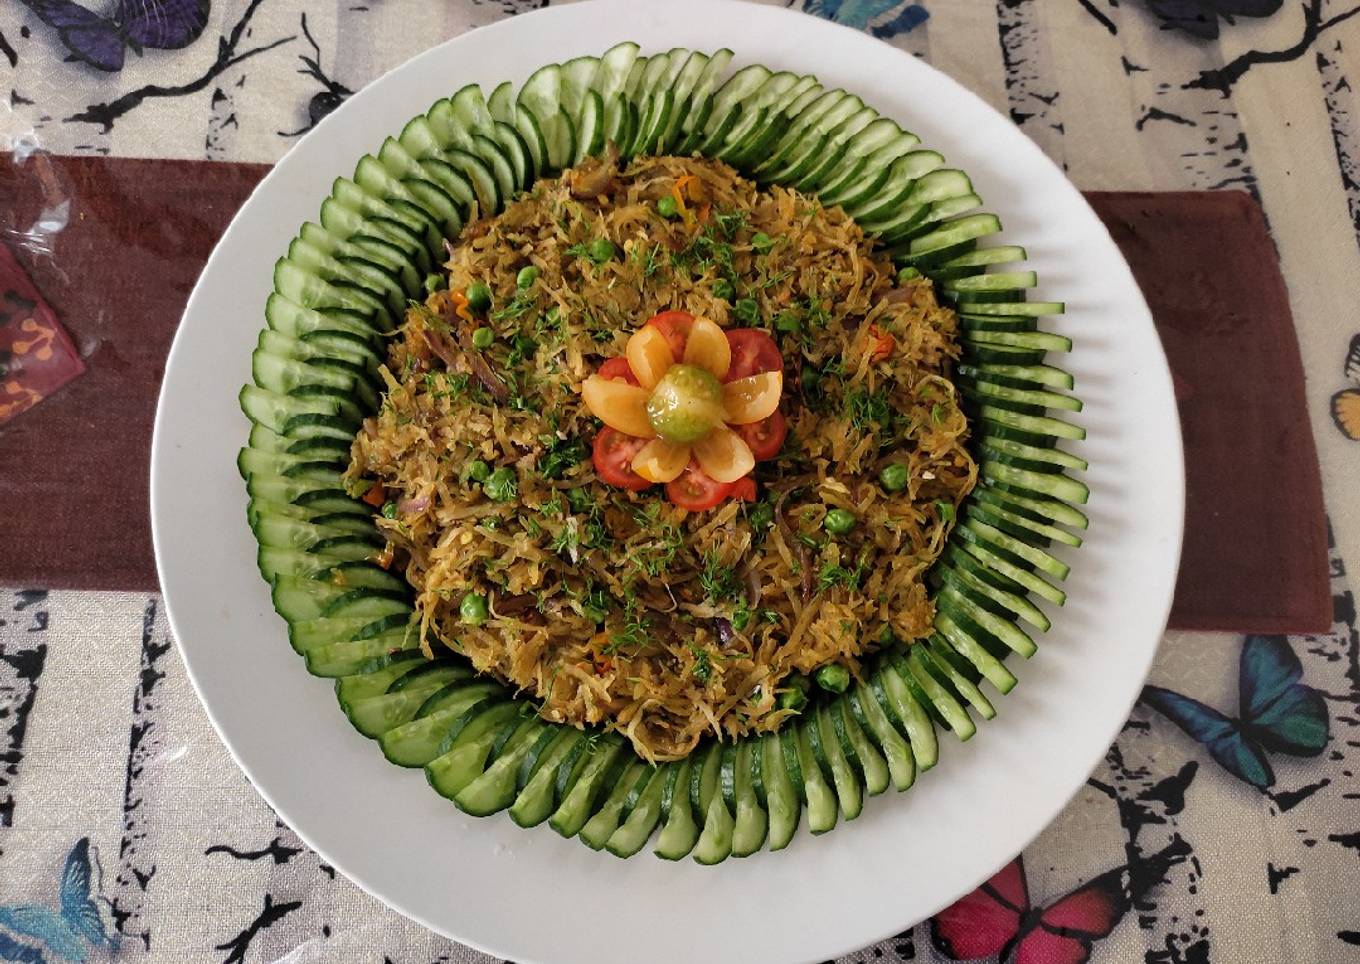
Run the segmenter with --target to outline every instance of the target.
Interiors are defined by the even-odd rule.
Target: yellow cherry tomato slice
[[[757,422],[768,417],[777,409],[782,391],[783,372],[777,371],[758,374],[728,382],[723,386],[725,414],[725,419],[729,424],[742,425]]]
[[[705,318],[697,318],[691,328],[684,355],[684,363],[700,367],[708,371],[721,381],[727,376],[731,364],[732,354],[731,346],[724,331],[714,322]]]
[[[645,326],[636,331],[627,341],[626,354],[630,368],[643,388],[649,390],[655,387],[676,360],[664,334],[657,327]]]
[[[682,473],[689,462],[691,449],[689,445],[672,443],[660,438],[656,438],[646,443],[638,452],[632,462],[633,471],[652,483],[667,483],[678,477]]]
[[[754,466],[755,462],[752,452],[744,440],[729,428],[720,427],[693,445],[692,450],[695,459],[706,474],[719,483],[734,482],[749,473]]]
[[[583,384],[581,390],[582,398],[589,411],[611,428],[628,435],[644,438],[652,438],[655,434],[645,408],[649,393],[646,389],[623,382],[592,375]]]

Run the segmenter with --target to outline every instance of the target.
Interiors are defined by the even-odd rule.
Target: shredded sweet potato
[[[583,198],[571,171],[540,184],[498,216],[475,221],[450,248],[448,288],[411,310],[391,348],[383,406],[355,439],[350,479],[379,483],[399,507],[395,518],[378,520],[414,588],[426,646],[449,648],[534,698],[551,721],[614,726],[649,760],[683,758],[707,732],[725,736],[775,729],[791,713],[777,702],[790,677],[836,662],[858,674],[859,660],[889,633],[905,641],[929,635],[934,614],[923,576],[941,551],[956,508],[976,481],[976,467],[964,447],[968,426],[948,374],[958,351],[955,315],[938,303],[928,280],[896,285],[891,265],[845,214],[785,188],[759,189],[719,162],[645,157],[598,181],[603,193]],[[770,328],[784,354],[788,437],[779,457],[757,466],[758,502],[730,500],[707,512],[689,513],[666,502],[660,488],[634,493],[605,485],[593,471],[589,448],[599,426],[581,404],[578,387],[653,314],[674,307],[732,326]],[[704,205],[704,218],[662,218],[655,204],[662,196]],[[822,523],[834,507],[851,511],[858,522],[847,535],[830,536]],[[493,292],[490,310],[469,319],[467,291],[480,282]],[[889,493],[878,474],[892,462],[907,467],[906,488]],[[469,593],[488,600],[489,619],[464,618],[459,607]],[[494,330],[491,348],[473,347],[478,326]],[[516,284],[528,264],[539,270],[527,289]],[[613,257],[600,259],[599,239],[613,242]]]

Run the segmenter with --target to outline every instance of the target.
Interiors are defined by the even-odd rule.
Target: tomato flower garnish
[[[633,476],[648,483],[673,484],[689,469],[691,473],[684,487],[667,486],[673,500],[687,508],[710,507],[730,495],[732,484],[747,478],[757,460],[774,457],[787,429],[778,408],[783,386],[782,359],[772,338],[753,328],[725,332],[713,321],[680,311],[666,311],[653,318],[629,338],[623,358],[610,359],[581,386],[586,407],[613,432],[629,438],[626,446],[610,437],[608,473],[596,468],[609,483],[636,489],[622,480]],[[694,486],[696,468],[719,488]],[[625,450],[632,454],[626,477],[616,463]],[[753,496],[753,485],[740,488],[743,498]]]

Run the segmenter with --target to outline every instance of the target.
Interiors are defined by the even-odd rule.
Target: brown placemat
[[[66,227],[43,240],[15,246],[15,254],[76,340],[90,370],[61,391],[0,430],[0,490],[9,515],[0,530],[0,583],[91,589],[155,589],[157,582],[150,543],[147,490],[150,431],[164,359],[189,293],[216,239],[267,169],[265,165],[99,158],[50,158],[43,177],[0,156],[0,222],[10,242],[64,191],[71,203]],[[1303,376],[1284,284],[1260,210],[1248,196],[1237,192],[1149,194],[1096,193],[1086,195],[1123,250],[1146,294],[1174,372],[1188,457],[1186,540],[1171,620],[1173,628],[1276,632],[1324,631],[1330,623],[1323,502],[1303,392]]]

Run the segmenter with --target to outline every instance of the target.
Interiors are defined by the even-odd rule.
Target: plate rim
[[[210,256],[189,300],[166,362],[163,386],[157,403],[151,453],[150,505],[158,574],[163,588],[167,617],[176,640],[176,647],[197,697],[230,755],[261,796],[306,844],[362,889],[405,916],[438,933],[487,953],[524,960],[534,959],[514,951],[510,942],[484,941],[480,937],[454,933],[447,925],[402,906],[382,893],[361,875],[346,870],[347,859],[334,859],[333,846],[318,845],[309,828],[301,827],[276,800],[277,794],[256,778],[256,769],[244,760],[206,693],[206,684],[195,669],[195,657],[189,653],[194,644],[185,645],[188,636],[180,630],[198,618],[185,616],[190,604],[181,600],[172,600],[171,586],[177,581],[167,567],[174,551],[171,547],[175,537],[173,520],[163,516],[166,482],[162,477],[174,459],[166,449],[170,435],[171,375],[188,351],[190,319],[197,316],[207,287],[204,280],[221,270],[227,241],[244,221],[256,216],[255,203],[278,189],[278,185],[286,181],[303,154],[302,145],[345,136],[341,127],[352,118],[361,117],[357,105],[375,101],[396,76],[419,69],[418,65],[434,63],[457,54],[457,48],[475,35],[485,40],[491,33],[510,35],[555,17],[563,22],[575,19],[585,22],[607,18],[606,9],[633,12],[636,8],[625,0],[597,0],[591,4],[552,7],[500,21],[445,41],[396,66],[366,86],[295,146],[260,182],[234,218]],[[1160,340],[1154,337],[1156,370],[1142,376],[1162,383],[1163,401],[1170,403],[1174,436],[1164,455],[1171,457],[1171,464],[1162,467],[1168,471],[1170,505],[1165,534],[1171,537],[1168,544],[1170,563],[1164,600],[1152,608],[1159,629],[1146,646],[1138,673],[1139,686],[1130,686],[1126,704],[1120,706],[1121,713],[1101,747],[1113,741],[1134,703],[1154,657],[1169,614],[1183,533],[1184,509],[1184,465],[1179,422],[1176,418],[1169,369]],[[853,35],[856,43],[892,51],[905,62],[923,68],[954,95],[972,101],[1004,122],[1003,117],[978,97],[938,69],[916,61],[907,53],[846,26],[835,24],[794,10],[727,0],[687,0],[685,9],[708,8],[713,15],[729,18],[754,17],[786,17],[812,23],[815,29]],[[943,894],[935,901],[934,908],[924,915],[913,914],[914,920],[901,920],[891,928],[870,934],[857,933],[838,940],[832,939],[816,944],[806,956],[807,960],[818,960],[857,949],[890,936],[946,906],[971,888],[966,887],[956,893]],[[1085,200],[1057,166],[1034,147],[1034,151],[1053,177],[1053,190],[1066,189],[1085,214],[1099,225],[1098,219]],[[1129,286],[1136,294],[1136,304],[1130,305],[1132,312],[1151,325],[1151,316],[1128,267],[1101,224],[1100,229],[1114,250]],[[1078,782],[1050,807],[1051,811],[1024,838],[1020,848],[1026,847],[1062,810],[1083,784]],[[754,43],[739,52],[733,66],[762,60],[761,43]],[[374,142],[368,149],[376,149],[377,142],[390,131],[374,131],[371,138],[367,129],[362,136]],[[773,863],[778,857],[761,851],[753,860]],[[602,855],[595,858],[611,868],[620,867],[618,862]],[[1004,220],[1005,198],[1001,204],[988,204],[988,209],[1001,212]],[[874,103],[874,89],[858,91],[870,103]],[[394,131],[405,118],[397,118],[390,126]],[[329,723],[333,725],[339,722],[332,709]],[[259,330],[253,323],[247,327],[252,336]],[[655,3],[649,6],[653,10],[670,5]],[[723,869],[709,869],[706,873],[721,874]],[[483,83],[500,79],[496,76],[484,78]],[[893,802],[899,807],[905,807],[905,800]],[[894,804],[879,804],[879,809],[889,808]],[[1003,860],[1012,857],[1014,852],[1003,855]],[[958,750],[952,750],[953,757],[961,755]],[[608,44],[597,43],[600,51]],[[829,845],[824,841],[819,841],[821,848]],[[1099,754],[1090,763],[1099,762]],[[811,835],[799,833],[805,840]]]

